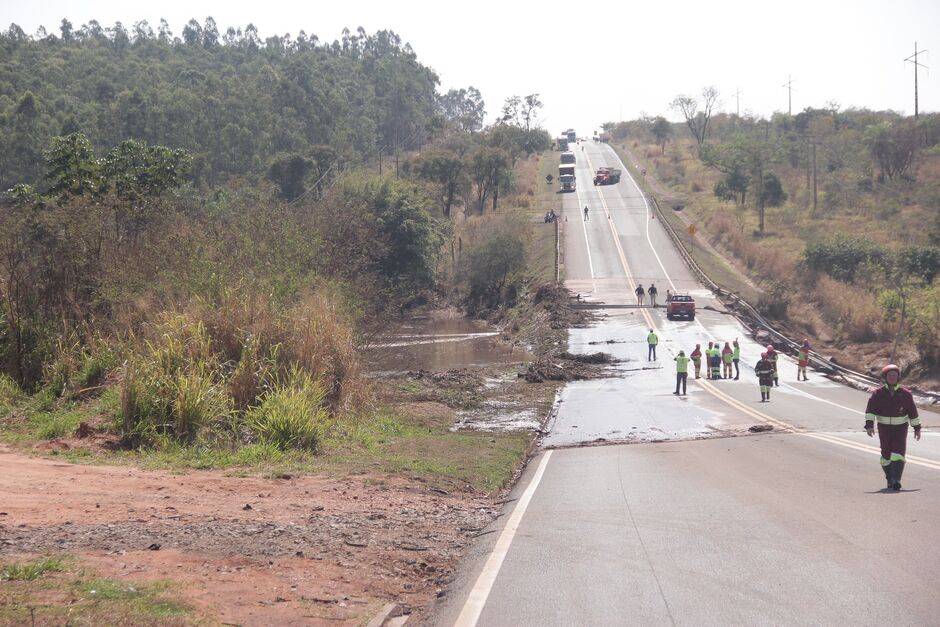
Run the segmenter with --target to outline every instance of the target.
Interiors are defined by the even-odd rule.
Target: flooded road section
[[[429,316],[408,318],[393,330],[365,348],[364,352],[367,370],[383,374],[422,370],[436,372],[456,369],[511,364],[524,361],[530,357],[524,350],[511,347],[499,340],[499,331],[481,321],[469,319],[455,315],[440,314]]]
[[[598,323],[588,328],[570,329],[569,352],[576,353],[608,352],[620,362],[610,367],[610,378],[569,383],[562,391],[556,416],[543,442],[544,447],[560,447],[602,442],[649,442],[666,440],[706,438],[745,431],[753,422],[742,422],[742,418],[692,384],[692,364],[687,396],[675,396],[675,365],[670,347],[661,342],[658,348],[657,360],[649,361],[646,338],[649,330],[644,324],[642,316],[634,310],[613,310]]]

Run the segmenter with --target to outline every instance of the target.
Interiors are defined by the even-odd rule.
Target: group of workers
[[[909,427],[913,427],[915,440],[920,440],[922,425],[912,393],[900,385],[900,368],[893,363],[882,368],[882,386],[872,391],[867,405],[864,428],[869,437],[874,437],[876,423],[881,451],[880,462],[886,480],[886,489],[897,491],[901,489],[901,479],[905,465],[907,436]],[[682,349],[675,358],[677,373],[675,395],[686,395],[689,361],[694,365],[695,378],[699,380],[703,356],[706,361],[706,379],[731,379],[733,365],[734,381],[739,379],[740,350],[738,341],[734,340],[730,345],[727,341],[722,349],[717,342],[710,342],[704,352],[698,344],[688,357]],[[780,355],[770,343],[754,367],[761,393],[761,402],[769,402],[771,387],[779,387],[778,360]],[[797,380],[807,381],[807,369],[811,347],[808,340],[804,340],[797,351]],[[655,360],[655,347],[658,343],[658,338],[652,328],[648,337],[650,349],[648,357]]]
[[[645,289],[642,284],[638,284],[635,290],[635,294],[637,298],[637,306],[645,306],[645,299],[648,294],[651,306],[656,308],[657,302],[658,290],[652,282],[647,290]],[[667,303],[669,299],[668,294],[670,290],[667,290]]]
[[[719,342],[709,342],[704,351],[698,343],[688,357],[682,349],[674,359],[676,363],[676,384],[675,395],[686,395],[689,362],[693,363],[695,379],[700,379],[704,359],[705,369],[705,378],[709,380],[740,380],[740,346],[737,338],[732,342],[725,342],[722,348]],[[779,354],[772,344],[768,344],[760,359],[755,366],[755,373],[758,379],[761,395],[761,402],[770,402],[770,388],[779,386],[778,360]],[[809,360],[810,346],[809,340],[804,340],[798,350],[798,361],[797,380],[808,381],[806,370]],[[649,348],[647,360],[655,360],[658,337],[651,328],[647,340]]]

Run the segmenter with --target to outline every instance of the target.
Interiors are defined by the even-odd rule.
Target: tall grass
[[[329,415],[324,406],[326,390],[306,372],[296,367],[283,382],[264,396],[260,405],[250,409],[246,416],[246,426],[262,445],[274,446],[281,450],[300,449],[316,452],[320,449],[323,434]]]
[[[351,320],[333,298],[323,293],[310,293],[294,306],[279,309],[273,302],[243,297],[238,289],[218,291],[211,300],[202,300],[183,313],[163,314],[154,324],[146,325],[128,362],[122,384],[120,413],[125,439],[135,445],[150,445],[168,442],[216,441],[237,436],[242,425],[247,428],[250,439],[288,449],[318,450],[323,426],[330,415],[346,412],[365,397]]]

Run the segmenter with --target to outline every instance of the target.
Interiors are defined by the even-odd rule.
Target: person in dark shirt
[[[768,358],[768,353],[765,352],[761,354],[761,358],[755,366],[755,372],[758,378],[762,398],[761,402],[769,402],[770,398],[770,389],[773,383],[773,378],[774,370],[772,362]]]
[[[880,463],[884,472],[888,489],[900,490],[905,461],[908,425],[913,427],[915,441],[920,439],[922,425],[912,394],[908,389],[900,386],[900,368],[894,364],[889,364],[882,369],[883,385],[873,391],[867,405],[866,412],[865,429],[869,437],[873,437],[876,422],[881,450]]]

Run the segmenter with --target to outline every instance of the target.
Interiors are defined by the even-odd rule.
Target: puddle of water
[[[534,430],[540,428],[541,424],[539,414],[534,410],[526,409],[521,411],[509,412],[486,412],[482,411],[470,412],[461,412],[458,416],[458,420],[451,429],[452,431],[467,430],[477,430],[501,432]]]
[[[499,341],[499,333],[496,329],[480,321],[454,316],[434,316],[404,319],[397,327],[364,349],[364,356],[367,367],[371,371],[394,372],[426,370],[435,372],[461,368],[511,364],[530,359],[528,353],[519,348],[513,348]]]

